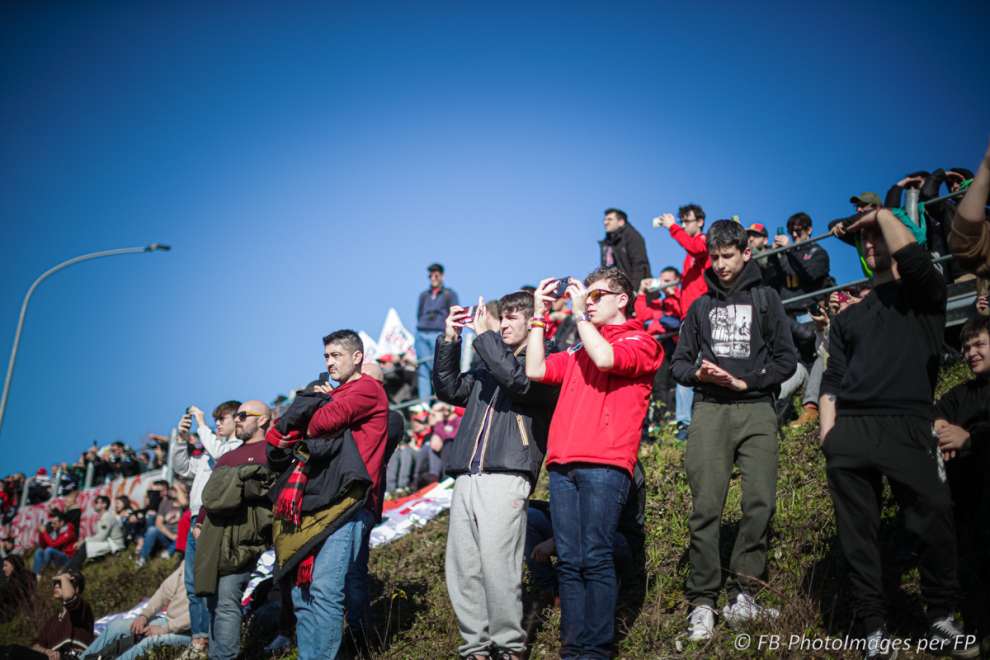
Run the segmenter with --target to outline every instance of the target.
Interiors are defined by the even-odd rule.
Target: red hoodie
[[[692,237],[679,225],[675,224],[670,227],[670,236],[681,245],[687,253],[682,268],[681,308],[683,317],[685,317],[693,302],[707,292],[708,288],[704,278],[704,271],[711,265],[708,253],[707,243],[705,235],[700,233]]]
[[[333,436],[346,429],[350,429],[357,447],[372,481],[372,485],[368,508],[377,515],[382,511],[379,499],[379,488],[384,470],[383,462],[388,430],[388,401],[382,383],[364,373],[359,379],[341,385],[331,392],[332,401],[319,409],[309,421],[307,437]]]
[[[652,300],[648,302],[645,294],[638,295],[634,302],[635,319],[641,323],[640,327],[651,335],[658,335],[670,331],[660,323],[661,318],[667,316],[682,320],[679,288],[674,294]],[[644,327],[647,321],[651,321],[649,327]]]
[[[60,551],[71,557],[75,554],[77,535],[75,526],[70,522],[66,521],[62,530],[57,536],[53,537],[44,529],[39,533],[39,548],[45,548],[50,547]]]
[[[563,352],[546,356],[546,372],[541,382],[561,386],[558,402],[550,424],[546,465],[580,462],[620,467],[632,475],[641,438],[642,424],[648,406],[654,375],[663,361],[663,350],[657,341],[641,330],[639,321],[634,319],[620,325],[604,326],[598,330],[613,347],[615,363],[610,371],[602,371],[596,367],[580,343]]]

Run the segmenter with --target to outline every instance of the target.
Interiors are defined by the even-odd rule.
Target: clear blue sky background
[[[772,3],[636,4],[323,3],[315,4],[56,2],[5,4],[0,15],[0,212],[5,229],[0,262],[0,350],[8,351],[22,295],[35,276],[60,260],[91,250],[161,241],[173,245],[172,253],[121,257],[75,266],[42,285],[30,310],[2,436],[0,474],[73,458],[94,440],[139,443],[147,432],[166,432],[190,402],[207,408],[227,398],[270,398],[322,371],[320,336],[344,325],[377,335],[388,306],[395,306],[410,327],[428,262],[440,260],[461,297],[498,295],[548,275],[583,274],[596,265],[602,208],[619,205],[644,234],[655,269],[683,258],[668,236],[649,228],[649,218],[691,200],[705,205],[710,220],[735,214],[774,228],[799,209],[811,213],[817,228],[849,211],[849,194],[885,188],[912,169],[977,164],[990,130],[986,34],[988,3]],[[839,279],[858,274],[849,250],[827,243]]]

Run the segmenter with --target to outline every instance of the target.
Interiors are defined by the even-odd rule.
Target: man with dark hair
[[[654,376],[663,359],[662,347],[641,329],[639,321],[626,319],[625,312],[634,289],[625,274],[617,268],[600,268],[589,275],[583,283],[571,277],[565,293],[570,296],[581,342],[564,352],[545,356],[542,324],[534,320],[528,339],[526,373],[530,380],[560,387],[560,395],[550,426],[546,461],[550,477],[550,503],[558,561],[561,610],[561,656],[566,657],[610,657],[614,640],[613,624],[617,597],[613,544],[621,511],[628,496]],[[542,279],[533,297],[537,319],[543,316],[558,285],[556,278]]]
[[[642,279],[650,277],[651,271],[644,238],[628,221],[627,215],[624,211],[614,208],[605,209],[603,222],[606,234],[603,240],[599,241],[602,267],[615,267],[621,270],[632,283],[633,291],[637,290]]]
[[[830,263],[828,254],[818,243],[804,244],[812,235],[812,219],[807,213],[797,212],[787,219],[787,230],[795,244],[793,248],[783,253],[773,255],[768,258],[768,264],[772,273],[771,280],[777,287],[781,297],[785,300],[823,289],[833,283],[829,274]],[[800,359],[795,371],[781,387],[780,396],[782,400],[780,405],[790,409],[790,398],[806,381],[815,358],[815,325],[806,309],[812,301],[802,300],[794,303],[784,303],[791,320],[791,331]],[[801,426],[818,421],[818,401],[804,401],[801,413],[791,426]],[[774,248],[788,246],[792,240],[782,234],[775,237]]]
[[[388,435],[388,400],[381,382],[363,372],[364,346],[357,332],[341,329],[323,337],[325,362],[329,376],[338,386],[315,383],[306,389],[267,434],[268,462],[272,469],[282,474],[275,494],[274,533],[280,579],[295,572],[292,600],[296,617],[300,659],[336,658],[342,639],[345,603],[350,579],[351,603],[366,603],[367,596],[353,591],[362,587],[353,579],[367,572],[369,533],[382,514],[382,484]],[[356,634],[363,628],[363,605],[357,605],[347,618]]]
[[[195,561],[198,533],[196,524],[199,520],[203,490],[211,475],[217,460],[228,452],[241,446],[242,442],[235,435],[235,415],[241,403],[235,400],[230,400],[217,405],[211,414],[217,429],[215,433],[207,423],[203,411],[193,404],[189,407],[178,423],[179,434],[175,442],[170,445],[173,474],[183,479],[192,479],[189,497],[190,525],[186,540],[184,581],[189,605],[191,636],[191,653],[205,653],[209,637],[209,613],[204,599],[195,593]],[[192,455],[193,437],[190,433],[193,418],[197,423],[196,434],[204,451],[198,456]]]
[[[112,511],[110,498],[104,495],[99,495],[94,498],[93,507],[98,517],[93,533],[86,537],[84,541],[84,554],[87,559],[93,559],[122,550],[125,546],[123,526],[117,515]]]
[[[673,215],[669,213],[664,214],[653,220],[654,226],[668,229],[670,236],[687,252],[682,267],[681,290],[681,315],[686,316],[695,300],[707,291],[704,274],[710,264],[706,239],[703,232],[706,215],[701,205],[690,203],[679,208],[678,215],[682,225],[677,224]],[[676,406],[677,438],[681,441],[686,440],[692,418],[693,390],[678,383],[676,389]]]
[[[885,628],[886,610],[882,578],[883,569],[878,537],[880,524],[882,476],[886,476],[899,503],[906,528],[920,543],[921,590],[926,605],[932,641],[967,657],[974,657],[980,650],[961,643],[964,638],[953,617],[958,593],[956,543],[949,493],[942,458],[932,434],[933,396],[938,376],[945,320],[946,292],[943,279],[912,230],[887,208],[867,212],[846,229],[848,234],[859,239],[865,261],[880,282],[864,300],[836,316],[830,323],[828,366],[822,383],[820,433],[840,544],[850,568],[850,582],[857,621],[873,654],[890,644]]]
[[[959,333],[963,356],[973,375],[972,379],[958,385],[945,394],[936,404],[935,425],[939,447],[946,462],[946,471],[952,496],[955,527],[958,543],[959,571],[964,597],[961,609],[967,633],[976,634],[978,639],[990,639],[990,601],[985,587],[988,583],[990,564],[986,559],[985,549],[990,543],[990,483],[986,476],[990,470],[990,396],[990,322],[985,316],[968,320]]]
[[[671,395],[676,384],[670,379],[670,360],[676,346],[675,333],[679,330],[683,315],[680,298],[681,292],[680,286],[681,274],[674,266],[668,266],[661,271],[657,279],[647,279],[642,282],[634,302],[635,317],[642,325],[644,330],[661,343],[664,351],[664,359],[654,378],[652,399],[663,404],[663,416],[668,415],[674,409],[675,397]],[[647,428],[655,422],[663,422],[662,418],[657,420],[647,419]]]
[[[432,356],[435,343],[444,331],[445,321],[451,307],[459,303],[457,293],[444,285],[444,267],[438,263],[432,263],[427,268],[430,284],[430,288],[422,292],[419,297],[417,311],[417,330],[415,340],[415,350],[418,361],[418,397],[428,404],[432,395],[432,375],[433,371]]]
[[[685,592],[693,607],[689,617],[689,639],[702,641],[712,636],[722,573],[719,546],[719,534],[725,498],[734,464],[742,474],[742,517],[730,562],[727,589],[728,602],[722,616],[731,623],[779,614],[756,604],[753,594],[766,570],[769,525],[775,509],[778,446],[776,417],[773,407],[777,387],[792,372],[797,361],[786,315],[775,291],[763,285],[759,267],[752,262],[746,229],[733,220],[721,220],[713,224],[707,236],[712,267],[705,273],[709,292],[697,300],[685,318],[672,364],[673,376],[680,384],[695,387],[695,420],[690,427],[685,462],[693,506],[689,522],[691,537],[689,553],[691,568]]]
[[[454,306],[447,318],[445,336],[436,343],[434,385],[440,400],[466,409],[456,435],[444,452],[444,472],[455,479],[446,550],[446,584],[464,643],[457,649],[462,657],[480,658],[496,652],[520,659],[525,651],[526,635],[522,625],[522,567],[526,525],[526,502],[538,478],[545,452],[547,432],[556,397],[555,389],[529,381],[524,372],[529,325],[545,323],[534,319],[533,295],[520,291],[505,296],[498,301],[499,317],[493,316],[480,298],[473,319],[463,307]],[[478,366],[462,374],[460,370],[461,330],[468,326],[477,334],[472,347],[479,358]]]

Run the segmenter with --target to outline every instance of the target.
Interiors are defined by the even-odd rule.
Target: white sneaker
[[[288,649],[291,645],[291,640],[287,637],[281,634],[280,634],[265,647],[263,652],[271,654],[277,653]]]
[[[722,615],[726,622],[733,625],[758,619],[776,619],[779,615],[779,611],[774,608],[765,607],[758,605],[750,595],[745,593],[740,593],[732,603],[727,605],[723,608]]]
[[[967,637],[966,633],[960,628],[954,617],[950,615],[931,624],[928,634],[931,649],[940,651],[953,657],[968,658],[976,658],[980,652],[980,647],[974,637]]]
[[[712,607],[705,605],[701,605],[694,608],[689,615],[688,639],[691,641],[702,641],[711,639],[714,630],[715,620],[715,611]]]
[[[864,655],[864,660],[896,660],[898,653],[898,649],[894,646],[894,641],[882,627],[866,636],[866,651]]]

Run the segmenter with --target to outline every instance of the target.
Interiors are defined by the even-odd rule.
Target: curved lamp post
[[[29,288],[23,300],[3,386],[2,397],[0,397],[0,429],[1,431],[8,398],[20,338],[29,302],[36,288],[48,277],[61,270],[77,263],[98,258],[137,253],[145,253],[170,250],[170,246],[158,243],[153,243],[147,246],[123,248],[94,252],[78,256],[65,261],[47,270],[36,279]]]

